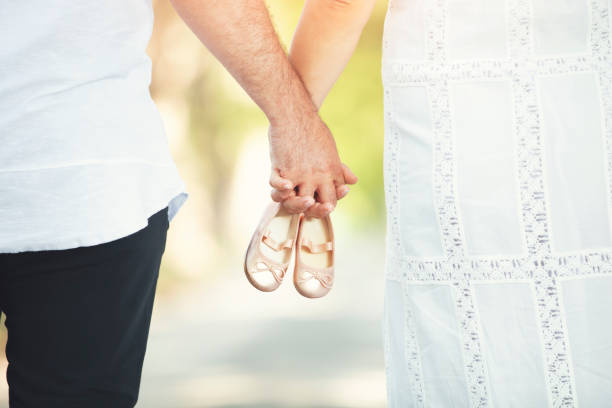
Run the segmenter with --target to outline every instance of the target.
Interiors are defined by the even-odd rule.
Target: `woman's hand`
[[[332,134],[317,113],[303,117],[298,123],[271,125],[269,131],[271,164],[272,164],[270,184],[273,188],[271,195],[274,201],[281,202],[286,210],[291,213],[304,213],[309,216],[324,217],[334,210],[337,200],[345,196],[350,188],[345,184],[356,184],[357,178],[347,166],[341,163]]]

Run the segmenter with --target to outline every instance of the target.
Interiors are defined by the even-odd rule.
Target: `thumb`
[[[293,183],[289,180],[281,177],[279,170],[276,168],[272,168],[271,174],[269,182],[270,186],[276,189],[281,190],[290,190],[294,187]]]
[[[342,163],[343,174],[345,182],[348,184],[353,184],[357,183],[358,179],[357,177],[350,169],[346,164]]]

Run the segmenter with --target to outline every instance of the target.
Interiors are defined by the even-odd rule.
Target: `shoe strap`
[[[303,238],[301,244],[302,247],[306,247],[309,251],[309,252],[314,254],[319,253],[327,252],[333,250],[333,243],[334,242],[330,241],[320,244],[313,244],[311,240],[307,238]]]
[[[262,241],[269,247],[275,251],[279,251],[292,248],[293,244],[293,239],[288,239],[283,242],[279,243],[271,237],[271,231],[269,230],[264,233],[262,237]]]

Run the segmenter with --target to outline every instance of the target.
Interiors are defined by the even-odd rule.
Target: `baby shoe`
[[[300,215],[287,213],[279,203],[273,202],[266,208],[252,237],[245,256],[244,269],[247,278],[254,287],[265,292],[273,291],[279,287],[286,273],[292,254],[299,225]]]
[[[334,240],[333,229],[330,216],[328,215],[322,218],[308,217],[304,216],[301,220],[298,233],[296,249],[296,261],[293,279],[295,287],[300,294],[309,298],[317,298],[326,295],[331,289],[334,279]]]

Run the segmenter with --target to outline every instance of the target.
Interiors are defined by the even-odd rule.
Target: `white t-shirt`
[[[145,51],[152,30],[153,14],[150,0],[26,0],[3,0],[0,9],[0,253],[73,248],[94,245],[118,239],[146,227],[148,217],[168,205],[170,221],[189,196],[169,151],[160,116],[150,96],[151,62]]]

